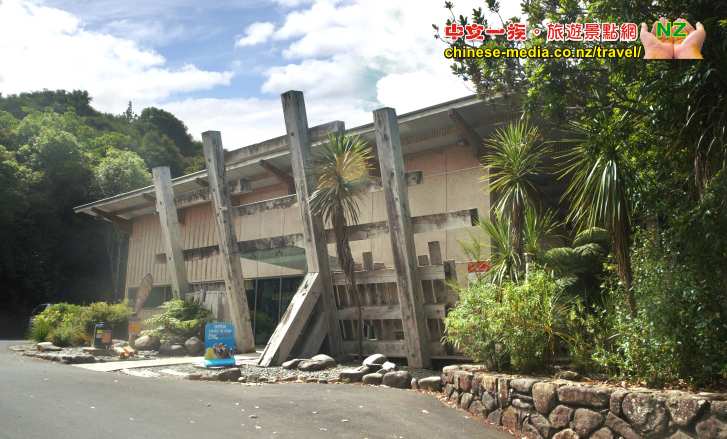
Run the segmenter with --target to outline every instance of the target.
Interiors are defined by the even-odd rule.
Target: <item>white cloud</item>
[[[0,4],[0,50],[3,60],[0,70],[0,90],[6,94],[45,89],[87,89],[94,100],[94,104],[99,110],[120,113],[124,109],[128,101],[132,99],[138,108],[165,100],[176,93],[210,89],[217,86],[229,84],[233,73],[202,70],[192,64],[173,69],[167,66],[165,58],[155,51],[142,49],[132,40],[119,38],[103,33],[86,30],[77,17],[62,10],[17,0],[3,0]]]
[[[253,46],[264,42],[272,37],[275,27],[273,23],[267,22],[256,22],[247,27],[245,36],[239,38],[235,45],[238,47]]]
[[[349,127],[372,122],[371,110],[389,105],[401,113],[470,94],[472,90],[462,81],[451,74],[448,61],[441,56],[444,46],[432,37],[431,23],[443,24],[448,13],[439,1],[401,0],[273,0],[278,6],[289,8],[279,23],[253,22],[235,44],[282,55],[277,66],[267,66],[254,56],[230,61],[230,65],[246,66],[245,75],[263,75],[259,97],[244,97],[183,99],[181,93],[206,90],[231,84],[232,72],[203,70],[191,64],[172,68],[160,53],[142,48],[136,40],[149,41],[163,36],[161,28],[143,28],[144,16],[131,19],[107,20],[103,31],[88,31],[76,16],[62,10],[14,0],[0,0],[0,91],[6,94],[42,89],[87,89],[100,110],[120,113],[131,99],[138,110],[152,104],[171,111],[186,123],[196,138],[205,130],[221,130],[226,147],[233,148],[284,134],[284,127],[279,93],[292,89],[304,90],[310,124],[314,125],[334,120],[344,120]],[[458,13],[467,14],[483,0],[460,0],[456,2]],[[514,15],[520,0],[501,0],[506,16]]]
[[[354,0],[343,3],[327,0],[317,0],[310,7],[289,13],[273,38],[286,44],[282,52],[288,63],[268,70],[262,88],[264,92],[277,94],[292,88],[303,90],[311,103],[317,100],[332,102],[358,102],[362,110],[370,111],[379,106],[392,106],[402,112],[471,94],[472,90],[462,81],[452,75],[448,63],[442,56],[444,45],[433,38],[432,23],[443,23],[448,14],[439,2],[423,2],[416,0]],[[480,4],[480,0],[457,1],[458,9],[465,13]]]
[[[218,130],[222,132],[223,142],[226,149],[234,149],[271,138],[284,135],[285,129],[281,103],[280,99],[239,98],[235,99],[208,99],[190,99],[163,104],[160,106],[185,121],[190,131],[196,138],[200,138],[202,132],[209,130]],[[306,107],[310,127],[335,120],[342,120],[341,116],[346,115],[347,126],[351,127],[372,121],[371,112],[362,110],[358,102],[332,104],[323,100],[315,101],[308,100]]]
[[[284,130],[279,94],[293,88],[305,92],[309,121],[311,125],[342,119],[350,127],[371,122],[373,109],[389,105],[402,113],[472,94],[471,87],[452,74],[447,60],[443,58],[444,45],[433,38],[431,24],[443,24],[448,15],[442,3],[416,0],[349,0],[345,2],[334,0],[275,0],[279,4],[304,7],[289,11],[274,32],[265,32],[270,38],[259,44],[259,50],[279,51],[283,56],[281,64],[264,70],[261,92],[269,97],[254,99],[210,99],[168,103],[165,107],[185,120],[195,136],[207,129],[221,130],[228,148],[237,147],[283,134]],[[468,14],[475,7],[482,6],[482,0],[462,0],[456,2],[458,13]],[[519,9],[519,1],[501,1],[504,16],[513,16]]]

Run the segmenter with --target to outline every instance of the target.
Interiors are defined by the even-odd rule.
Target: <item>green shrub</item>
[[[500,286],[482,280],[476,281],[466,288],[460,290],[458,303],[445,319],[445,339],[466,355],[478,361],[483,361],[490,367],[496,369],[511,368],[518,371],[530,371],[544,369],[552,364],[558,352],[565,344],[568,304],[563,302],[562,289],[553,277],[544,271],[534,267],[522,283],[505,282]]]
[[[143,331],[143,335],[154,335],[165,341],[170,340],[182,341],[187,338],[194,336],[201,336],[205,325],[212,317],[211,312],[196,302],[175,299],[162,304],[163,312],[150,318],[145,321],[145,325],[153,329]]]
[[[34,319],[29,331],[28,338],[37,342],[42,342],[47,341],[48,335],[50,334],[52,327],[50,323],[46,320],[36,318]]]
[[[64,303],[53,304],[36,316],[30,329],[29,337],[37,342],[50,341],[59,346],[78,346],[89,342],[93,335],[94,325],[99,322],[104,322],[116,327],[127,324],[131,312],[126,303],[110,304],[102,301],[86,306]]]
[[[638,303],[638,312],[634,317],[625,309],[615,306],[605,312],[609,317],[610,332],[614,335],[612,343],[599,346],[594,357],[599,364],[607,368],[613,375],[632,380],[644,381],[651,385],[661,385],[684,382],[699,386],[712,384],[726,378],[724,374],[727,369],[727,310],[725,310],[724,295],[714,284],[699,281],[698,271],[683,263],[678,254],[672,251],[667,243],[641,234],[639,238],[640,245],[633,252],[634,281],[633,287]],[[610,294],[617,295],[622,293],[614,288]]]
[[[64,322],[77,321],[79,318],[82,311],[83,307],[79,305],[64,303],[58,303],[50,306],[35,317],[35,321],[41,321],[48,325],[51,328],[55,328],[59,326]]]
[[[77,322],[65,321],[59,326],[52,329],[48,336],[48,341],[52,342],[54,345],[62,347],[69,346],[80,346],[85,344],[89,339],[85,333],[82,326]]]
[[[122,328],[128,325],[128,320],[132,313],[127,303],[125,302],[114,304],[110,304],[106,302],[96,302],[84,307],[80,316],[82,328],[87,335],[92,336],[94,330],[95,324],[103,322],[109,325],[113,328]]]

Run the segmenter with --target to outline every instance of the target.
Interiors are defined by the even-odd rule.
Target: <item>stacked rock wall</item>
[[[674,391],[662,392],[586,384],[569,381],[510,376],[485,372],[482,367],[475,365],[445,366],[442,375],[443,391],[448,400],[475,416],[504,427],[524,437],[535,439],[558,439],[663,438],[684,439],[689,438],[708,439],[727,438],[727,394],[693,394]]]

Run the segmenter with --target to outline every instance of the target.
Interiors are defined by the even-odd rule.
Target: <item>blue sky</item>
[[[447,17],[441,0],[219,0],[208,2],[185,0],[0,0],[0,92],[5,94],[44,89],[88,89],[97,109],[120,114],[130,99],[137,111],[148,105],[163,107],[181,118],[197,138],[203,130],[221,130],[226,147],[234,148],[284,133],[279,94],[292,88],[305,92],[311,124],[343,119],[349,127],[370,122],[373,109],[390,105],[401,113],[473,93],[468,85],[453,76],[441,54],[443,46],[432,37],[431,23],[442,23]],[[454,1],[459,11],[466,13],[483,0]],[[517,12],[519,0],[502,0],[507,17]]]

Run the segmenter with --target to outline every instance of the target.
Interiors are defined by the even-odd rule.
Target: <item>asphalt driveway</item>
[[[509,435],[484,426],[461,411],[446,407],[433,397],[410,391],[357,385],[281,384],[245,386],[235,383],[217,383],[131,377],[113,373],[97,372],[20,356],[8,350],[9,346],[20,342],[0,341],[0,438],[16,439],[49,438],[91,438],[95,439],[132,438],[175,439],[198,438],[464,438],[511,439]]]

